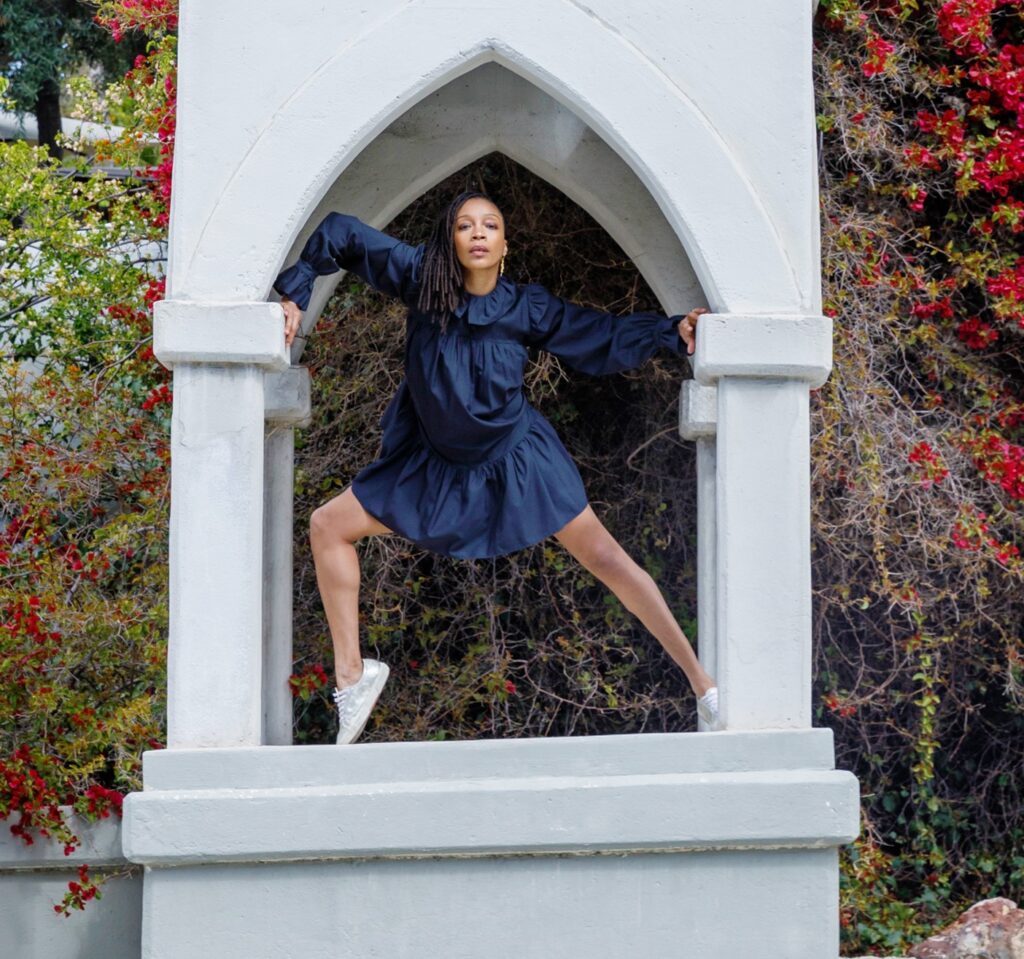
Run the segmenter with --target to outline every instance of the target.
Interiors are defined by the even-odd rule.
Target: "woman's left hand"
[[[695,349],[695,335],[699,315],[710,312],[708,308],[696,308],[688,313],[679,323],[677,328],[681,337],[687,344],[687,353],[692,354]]]

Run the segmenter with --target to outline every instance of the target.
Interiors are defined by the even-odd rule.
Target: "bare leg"
[[[628,610],[638,617],[685,673],[696,695],[701,696],[716,683],[701,666],[692,647],[672,614],[653,578],[631,558],[603,525],[589,505],[580,514],[555,534],[557,539],[581,564],[614,593]]]
[[[336,679],[338,689],[356,683],[362,674],[362,659],[359,646],[358,601],[360,574],[358,555],[354,543],[365,536],[387,534],[392,532],[363,509],[349,486],[341,493],[313,512],[310,525],[310,537],[319,591],[327,618],[334,648]]]

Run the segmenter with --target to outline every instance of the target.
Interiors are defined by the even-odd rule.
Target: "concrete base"
[[[695,955],[716,959],[744,955],[798,959],[838,954],[838,845],[854,838],[858,828],[858,789],[854,776],[833,769],[831,733],[826,730],[785,731],[288,748],[169,750],[145,755],[145,790],[127,799],[123,846],[128,859],[146,865],[142,956],[175,959],[207,954],[255,957],[343,955],[394,957],[597,957]]]
[[[756,957],[760,959],[833,959],[838,953],[838,870],[835,850],[738,852],[572,858],[502,858],[465,860],[320,862],[154,869],[147,872],[144,957],[219,956],[284,959],[335,956],[390,959],[552,959],[623,959],[627,957]]]

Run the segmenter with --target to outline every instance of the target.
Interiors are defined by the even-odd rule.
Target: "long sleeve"
[[[639,367],[661,347],[685,356],[686,344],[679,334],[677,327],[683,315],[669,316],[651,313],[637,313],[620,316],[581,306],[555,296],[539,285],[532,284],[527,288],[530,299],[530,331],[529,344],[550,352],[576,370],[594,375],[603,375]]]
[[[304,246],[297,262],[279,274],[273,285],[277,292],[291,299],[304,311],[308,306],[316,276],[334,273],[341,269],[354,272],[379,291],[400,298],[409,306],[417,292],[420,266],[424,249],[423,245],[414,247],[369,226],[352,215],[331,212],[318,226]]]

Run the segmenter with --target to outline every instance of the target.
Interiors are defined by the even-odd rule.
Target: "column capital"
[[[264,379],[265,418],[268,423],[274,426],[304,426],[309,423],[311,411],[311,385],[308,367],[296,365],[286,370],[268,372]]]
[[[832,319],[826,316],[793,314],[709,314],[700,316],[692,363],[695,379],[702,385],[712,385],[720,376],[792,379],[806,381],[810,387],[820,386],[827,380],[832,364]]]
[[[279,303],[262,302],[231,302],[165,300],[154,303],[154,354],[165,367],[170,368],[182,363],[255,365],[277,370],[287,370],[290,364],[289,354],[285,342],[283,309]]]

